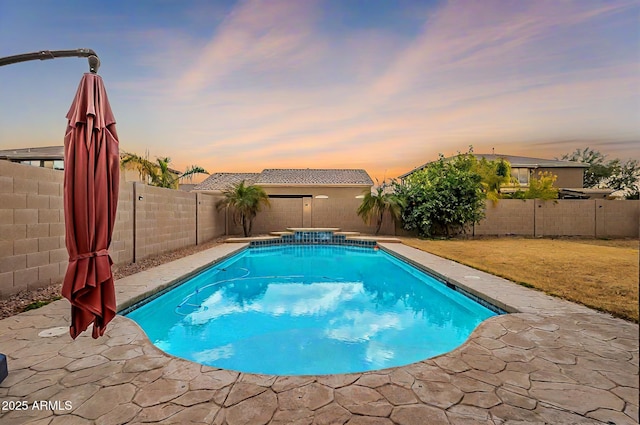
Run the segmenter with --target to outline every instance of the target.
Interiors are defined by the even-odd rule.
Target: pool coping
[[[10,376],[0,384],[0,400],[29,400],[71,399],[74,407],[69,411],[0,411],[0,421],[57,425],[66,419],[89,423],[137,422],[230,424],[303,423],[378,423],[382,424],[451,423],[501,423],[508,421],[562,423],[636,423],[638,419],[638,325],[561,300],[401,244],[380,243],[380,247],[419,265],[447,282],[455,282],[469,292],[482,294],[518,313],[495,316],[483,322],[460,347],[443,355],[405,366],[357,374],[314,376],[278,376],[247,374],[203,366],[168,355],[154,347],[135,322],[118,315],[101,339],[92,340],[88,331],[73,342],[68,335],[69,305],[65,299],[0,321],[0,348],[8,357]],[[118,307],[175,283],[186,274],[192,274],[245,248],[246,244],[225,244],[116,281]]]

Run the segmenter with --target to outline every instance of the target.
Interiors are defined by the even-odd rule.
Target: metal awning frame
[[[68,50],[44,50],[37,52],[27,53],[0,58],[0,66],[35,60],[45,60],[63,57],[84,57],[88,58],[89,68],[89,72],[96,74],[100,66],[100,61],[97,54],[92,49],[80,48],[82,49]]]

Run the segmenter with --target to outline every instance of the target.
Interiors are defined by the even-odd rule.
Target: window
[[[517,182],[521,185],[529,186],[529,182],[530,170],[527,168],[512,168],[512,175]]]

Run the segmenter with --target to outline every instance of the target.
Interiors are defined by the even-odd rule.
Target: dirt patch
[[[6,299],[0,300],[0,320],[39,306],[46,305],[46,303],[60,299],[62,283],[56,283],[39,289],[22,291]],[[135,263],[118,266],[113,266],[113,273],[116,280],[160,265],[202,251],[223,243],[227,236],[218,238],[199,245],[181,249],[147,258]]]

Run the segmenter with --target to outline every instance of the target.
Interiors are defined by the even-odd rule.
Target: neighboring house
[[[192,191],[219,194],[224,190],[229,188],[238,183],[244,181],[248,184],[253,184],[259,173],[231,173],[219,172],[210,174],[203,182],[196,184]]]
[[[0,160],[7,160],[13,162],[46,168],[61,170],[64,170],[64,146],[52,146],[48,147],[40,147],[0,150]]]
[[[41,167],[59,170],[64,170],[64,146],[52,146],[48,147],[40,147],[0,150],[0,160],[7,160],[12,162]],[[131,165],[125,167],[122,171],[125,181],[134,181],[138,182],[142,181],[139,172]],[[176,170],[170,169],[169,171],[177,177],[182,173]]]
[[[512,172],[512,176],[521,188],[527,188],[531,177],[537,177],[538,173],[550,172],[558,177],[554,185],[560,189],[559,193],[559,197],[576,198],[605,197],[612,192],[609,190],[603,190],[583,189],[583,181],[584,171],[589,168],[589,164],[572,161],[555,160],[508,155],[492,154],[473,154],[479,159],[484,158],[489,161],[499,159],[503,159],[510,163]],[[426,163],[398,177],[402,182],[410,175],[415,172],[423,169],[430,163]],[[515,190],[516,185],[510,186],[505,184],[502,191],[507,192]]]
[[[291,227],[320,227],[335,226],[336,219],[330,218],[340,214],[348,218],[340,222],[348,224],[350,230],[363,228],[362,220],[358,218],[355,212],[365,191],[370,191],[374,182],[364,169],[266,169],[259,173],[214,173],[201,183],[195,186],[193,191],[220,195],[222,191],[241,181],[261,186],[269,196],[271,208],[265,208],[264,212],[258,215],[255,226],[259,231],[269,231]]]

